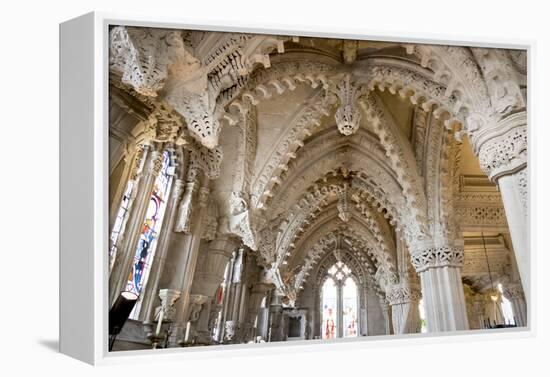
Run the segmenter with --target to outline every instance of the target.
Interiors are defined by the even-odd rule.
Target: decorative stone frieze
[[[477,151],[481,168],[492,180],[496,180],[499,176],[519,170],[527,164],[527,134],[526,117],[525,113],[517,113],[509,116],[490,132],[486,131],[478,143]]]
[[[418,273],[431,268],[448,267],[462,267],[464,260],[464,251],[463,247],[451,246],[432,246],[425,249],[415,250],[412,253],[412,263]]]
[[[387,301],[391,305],[395,305],[407,303],[412,302],[418,302],[421,298],[420,287],[416,286],[411,286],[408,284],[399,284],[391,287],[391,288],[386,296]]]

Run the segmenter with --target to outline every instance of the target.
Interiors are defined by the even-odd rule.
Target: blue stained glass
[[[166,200],[168,196],[172,180],[173,168],[171,165],[170,153],[166,150],[163,155],[163,164],[160,172],[155,181],[153,190],[150,199],[137,248],[135,253],[133,265],[128,280],[126,290],[135,293],[139,295],[146,283],[151,263],[153,259],[159,232],[161,227],[166,206]]]

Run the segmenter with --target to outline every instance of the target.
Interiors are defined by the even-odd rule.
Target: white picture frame
[[[107,298],[108,268],[107,254],[108,244],[108,84],[108,29],[110,25],[123,25],[292,35],[442,44],[527,49],[529,69],[532,70],[533,41],[466,39],[447,39],[416,33],[394,33],[339,29],[323,30],[296,26],[266,25],[261,27],[232,24],[196,23],[185,19],[151,18],[93,12],[65,22],[60,27],[60,352],[91,364],[108,364],[155,358],[180,360],[186,358],[204,358],[267,354],[272,352],[292,353],[297,347],[302,350],[331,347],[335,349],[364,348],[415,343],[487,339],[505,339],[513,337],[532,337],[535,333],[534,310],[529,310],[529,328],[482,331],[474,333],[462,332],[401,337],[397,336],[341,340],[327,343],[316,341],[294,341],[290,343],[267,343],[259,345],[238,345],[109,353],[107,330],[108,306]],[[529,287],[535,279],[534,251],[530,259],[531,273]],[[533,139],[534,127],[529,127],[529,139]],[[529,124],[531,124],[532,112],[528,110]]]

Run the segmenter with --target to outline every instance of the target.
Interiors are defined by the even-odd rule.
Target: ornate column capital
[[[414,302],[418,302],[421,298],[421,294],[419,286],[405,283],[399,283],[401,284],[396,284],[391,287],[388,294],[387,293],[386,299],[391,306],[396,305]]]
[[[181,294],[180,290],[168,289],[161,289],[159,292],[159,296],[161,300],[161,305],[158,309],[158,313],[163,310],[164,314],[164,321],[172,321],[175,314],[175,309],[174,304],[179,298]]]
[[[496,123],[494,127],[481,129],[474,138],[475,142],[475,151],[478,156],[482,170],[486,173],[491,180],[496,181],[500,176],[515,173],[527,165],[527,114],[524,110],[510,115]]]
[[[461,245],[435,245],[427,245],[422,248],[417,248],[411,251],[412,264],[418,273],[425,271],[431,268],[450,267],[462,267],[464,262],[464,247]]]

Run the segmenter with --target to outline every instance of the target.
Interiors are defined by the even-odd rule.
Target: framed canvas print
[[[421,39],[393,35],[367,35],[317,30],[265,30],[117,17],[93,13],[61,24],[60,54],[61,92],[61,351],[91,363],[160,354],[179,357],[200,352],[249,352],[344,343],[359,345],[435,337],[530,333],[532,317],[530,309],[531,255],[529,244],[528,89],[530,45]]]

